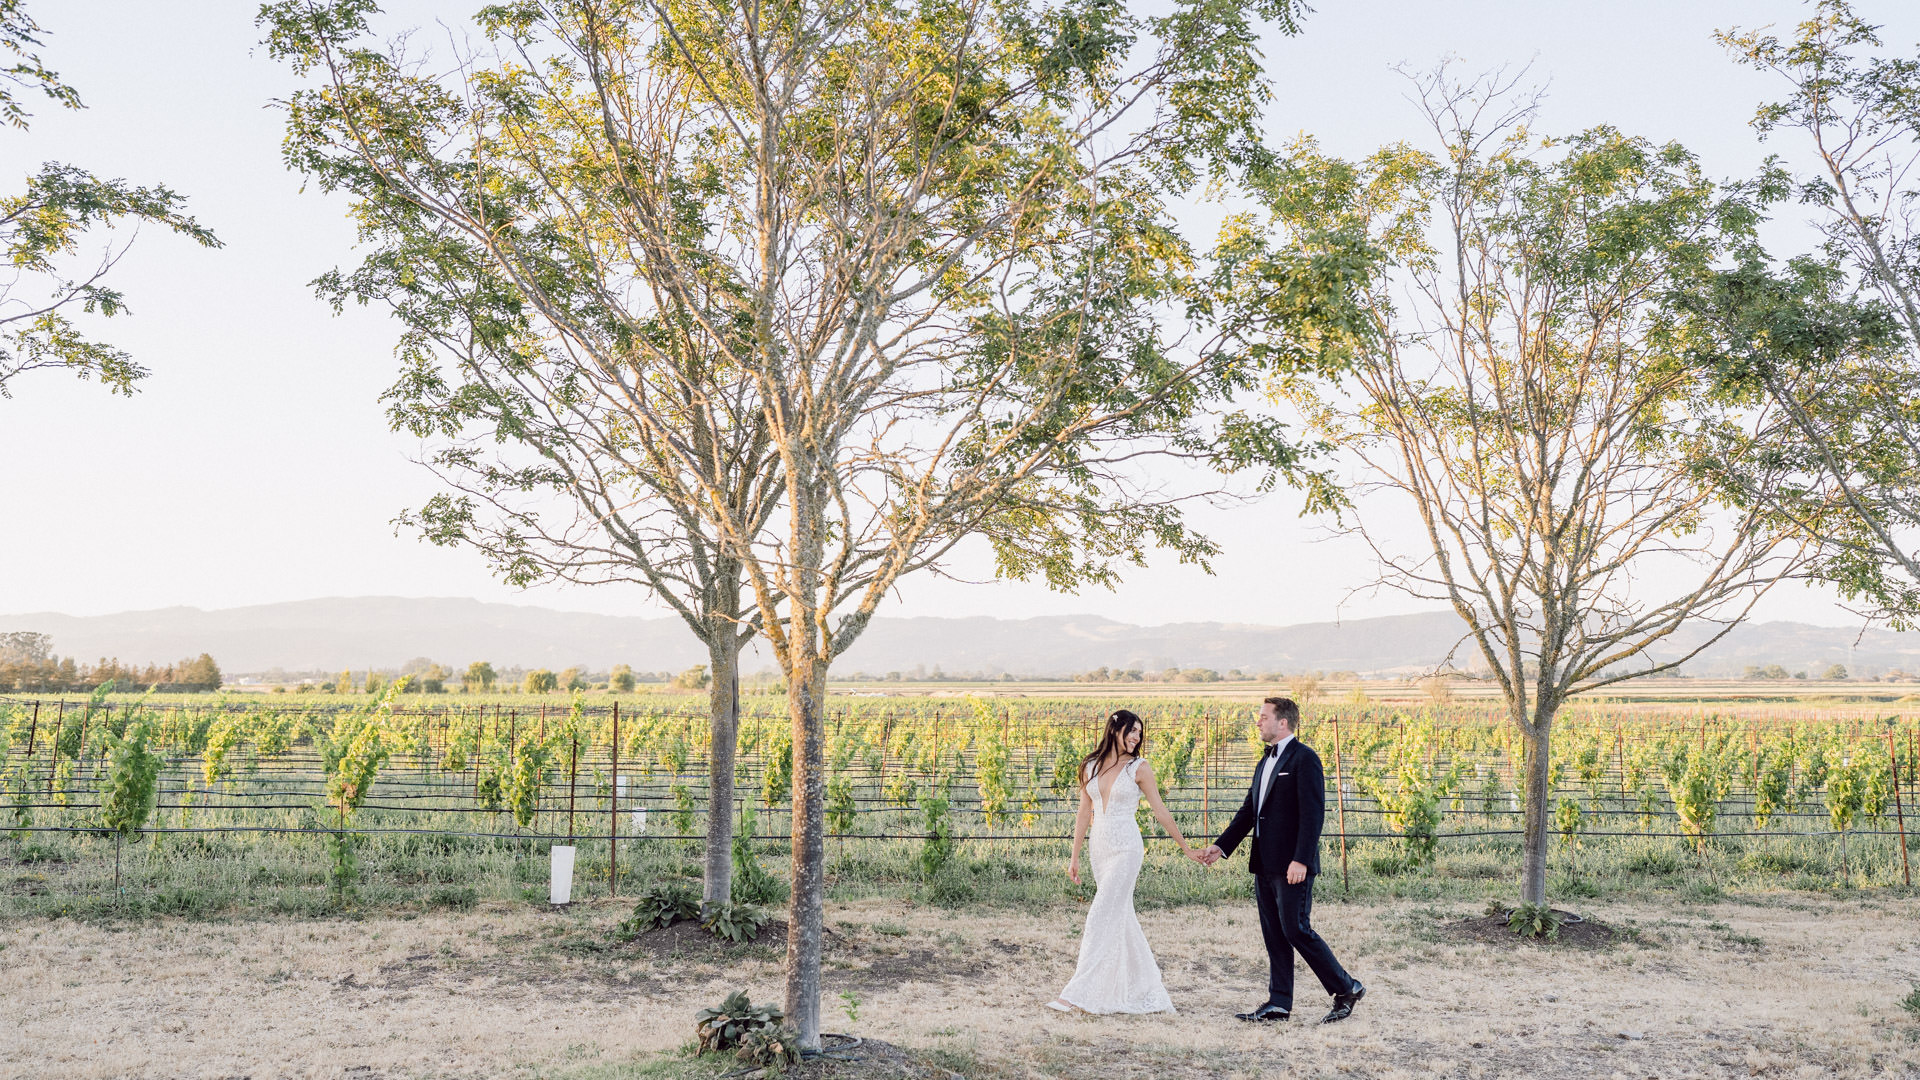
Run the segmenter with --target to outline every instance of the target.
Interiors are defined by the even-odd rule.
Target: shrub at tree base
[[[789,1025],[778,1024],[749,1031],[742,1039],[736,1054],[737,1059],[746,1064],[763,1068],[775,1073],[782,1072],[786,1067],[799,1061],[799,1033]]]
[[[726,904],[715,904],[701,919],[701,927],[717,937],[739,944],[750,942],[768,920],[768,915],[760,910],[746,905]]]
[[[676,921],[697,919],[699,915],[699,896],[692,888],[677,882],[661,882],[643,890],[630,918],[621,922],[616,929],[616,937],[622,940],[630,940],[649,930],[670,926]]]
[[[753,1005],[744,991],[735,991],[716,1008],[701,1010],[696,1016],[696,1032],[698,1036],[698,1054],[732,1051],[744,1063],[778,1072],[799,1060],[799,1044],[797,1032],[783,1022],[784,1014],[780,1008],[771,1004]]]
[[[1521,936],[1557,940],[1564,918],[1545,904],[1524,903],[1506,912],[1508,929]],[[1495,904],[1492,910],[1498,913],[1501,909]]]

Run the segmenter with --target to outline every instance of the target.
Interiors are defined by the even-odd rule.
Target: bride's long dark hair
[[[1144,721],[1128,709],[1117,709],[1109,715],[1102,739],[1093,751],[1082,759],[1079,770],[1083,790],[1098,776],[1110,752],[1113,753],[1116,763],[1123,757],[1139,758],[1139,752],[1129,753],[1124,748],[1124,738],[1127,732],[1136,725],[1140,726],[1141,737],[1137,747],[1144,750],[1145,742]],[[1089,776],[1087,769],[1088,764],[1094,765],[1094,772]]]

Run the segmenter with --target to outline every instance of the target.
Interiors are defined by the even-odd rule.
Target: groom
[[[1294,737],[1300,717],[1296,702],[1283,696],[1264,699],[1257,728],[1266,747],[1245,802],[1216,843],[1201,851],[1196,859],[1209,867],[1231,852],[1251,831],[1253,839],[1249,862],[1270,969],[1268,1001],[1251,1012],[1236,1014],[1241,1021],[1285,1021],[1291,1014],[1294,970],[1293,955],[1297,951],[1333,998],[1333,1008],[1320,1022],[1331,1023],[1346,1019],[1366,992],[1364,986],[1345,971],[1310,924],[1313,880],[1319,869],[1319,842],[1326,807],[1322,764],[1315,751]]]

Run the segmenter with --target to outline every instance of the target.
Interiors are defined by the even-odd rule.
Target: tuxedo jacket
[[[1263,806],[1257,788],[1261,772],[1257,761],[1244,803],[1216,842],[1222,852],[1230,855],[1244,839],[1255,833],[1257,805],[1258,829],[1250,852],[1249,870],[1256,874],[1283,875],[1291,862],[1300,862],[1313,874],[1320,872],[1319,845],[1325,815],[1325,784],[1322,764],[1316,752],[1296,736],[1280,755]]]

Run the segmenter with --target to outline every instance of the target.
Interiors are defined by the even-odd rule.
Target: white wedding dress
[[[1088,842],[1096,889],[1084,926],[1076,972],[1058,999],[1087,1012],[1097,1014],[1174,1012],[1159,969],[1134,911],[1133,893],[1143,862],[1144,844],[1135,816],[1142,794],[1134,775],[1140,760],[1134,759],[1123,767],[1103,800],[1097,778],[1088,785],[1094,811]]]

